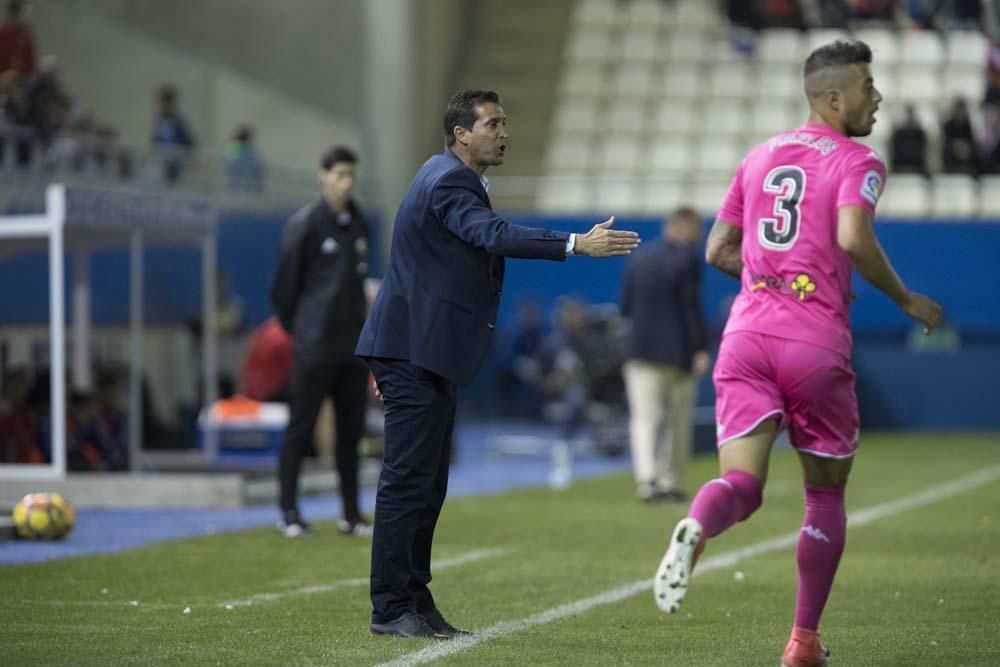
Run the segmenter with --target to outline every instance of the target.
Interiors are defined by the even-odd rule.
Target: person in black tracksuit
[[[364,281],[368,270],[368,227],[352,196],[357,156],[347,148],[335,146],[321,156],[319,175],[323,195],[293,215],[285,225],[277,271],[270,296],[281,325],[294,337],[294,358],[289,423],[282,442],[278,469],[282,518],[277,527],[288,537],[294,537],[310,531],[298,508],[298,484],[302,460],[311,443],[317,416],[325,397],[332,396],[336,420],[336,462],[343,505],[343,518],[338,525],[342,533],[370,535],[370,524],[361,516],[358,505],[358,443],[364,429],[369,369],[353,353],[367,313]]]

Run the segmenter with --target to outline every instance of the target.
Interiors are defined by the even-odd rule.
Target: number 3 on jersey
[[[794,245],[799,233],[800,219],[800,203],[803,197],[806,183],[806,174],[800,167],[792,165],[782,165],[772,169],[764,180],[763,189],[766,193],[775,195],[773,211],[776,217],[761,218],[758,222],[758,235],[760,243],[766,248],[778,251],[788,251]]]

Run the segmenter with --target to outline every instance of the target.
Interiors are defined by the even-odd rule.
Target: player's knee
[[[748,518],[762,505],[763,495],[763,485],[760,479],[751,473],[738,470],[733,470],[724,474],[723,478],[734,490],[739,501],[738,508],[737,521],[742,521]]]

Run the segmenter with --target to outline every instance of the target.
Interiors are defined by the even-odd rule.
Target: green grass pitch
[[[331,523],[318,523],[315,536],[290,542],[265,529],[169,542],[119,553],[0,568],[0,665],[371,665],[404,658],[435,643],[370,636],[368,626],[367,570],[370,542],[340,536]],[[993,482],[849,529],[847,548],[821,628],[836,666],[1000,666],[1000,481]],[[493,496],[452,499],[446,504],[435,543],[435,561],[460,561],[436,572],[432,589],[441,608],[455,625],[481,629],[522,619],[653,576],[670,529],[687,506],[648,506],[636,501],[631,479],[618,475],[574,484],[568,491],[524,490]],[[495,637],[436,661],[446,665],[777,665],[793,618],[796,574],[793,548],[787,546],[696,577],[681,612],[668,618],[655,608],[650,590],[578,613]],[[849,515],[1000,464],[1000,436],[944,436],[896,434],[864,436],[847,495]],[[802,517],[801,480],[795,455],[776,450],[762,510],[708,545],[706,558],[797,531]],[[692,489],[716,473],[714,456],[694,460],[689,473]]]

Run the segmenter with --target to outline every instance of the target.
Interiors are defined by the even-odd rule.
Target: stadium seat
[[[704,81],[698,68],[687,65],[678,64],[670,67],[666,72],[662,89],[662,94],[667,96],[676,97],[699,98],[703,95]]]
[[[743,98],[757,94],[756,81],[756,72],[750,65],[743,63],[731,63],[727,64],[718,64],[708,70],[708,92],[714,98],[720,99]]]
[[[581,139],[580,134],[575,132],[568,135],[558,135],[549,143],[545,159],[545,165],[546,173],[554,175],[580,174],[591,171],[592,143]]]
[[[639,170],[641,165],[639,160],[640,150],[640,138],[633,135],[627,136],[613,135],[600,150],[600,174],[615,177],[620,177],[624,175],[630,175]]]
[[[642,209],[644,213],[661,216],[665,215],[680,205],[686,204],[690,197],[684,181],[661,178],[653,178],[645,181],[641,192],[642,198]]]
[[[622,45],[622,57],[624,62],[653,62],[657,60],[660,49],[660,42],[658,33],[651,30],[634,29],[627,32]]]
[[[565,67],[560,82],[560,91],[561,95],[580,96],[598,96],[606,93],[607,69],[601,64],[589,62],[571,64]]]
[[[983,33],[976,31],[948,31],[944,36],[946,45],[947,61],[949,65],[964,65],[972,67],[977,67],[981,70],[985,67],[988,49],[988,41]]]
[[[896,81],[897,86],[896,95],[900,101],[907,101],[919,104],[931,104],[940,98],[942,84],[939,67],[919,66],[903,66],[899,69]]]
[[[651,148],[647,157],[650,173],[657,176],[669,175],[690,174],[692,170],[693,148],[690,139],[685,137],[667,137],[656,142]]]
[[[574,20],[578,25],[599,26],[610,26],[615,24],[618,19],[617,12],[619,3],[608,2],[605,0],[577,0],[574,15]]]
[[[647,118],[645,105],[629,99],[619,99],[609,108],[607,116],[609,128],[612,134],[621,135],[641,132],[646,128]]]
[[[771,65],[777,64],[784,65],[792,65],[798,70],[801,66],[805,56],[805,41],[800,31],[791,29],[767,29],[761,32],[755,53],[758,60],[762,65],[762,75],[768,75]]]
[[[713,55],[710,48],[710,43],[706,36],[697,31],[685,30],[672,30],[661,40],[660,49],[662,59],[676,65],[687,66],[691,64],[699,65],[709,59]]]
[[[719,136],[730,137],[744,135],[748,126],[747,110],[736,104],[712,103],[706,105],[702,113],[698,114],[698,118],[701,122],[700,132],[708,136]]]
[[[979,214],[980,218],[1000,222],[1000,176],[993,175],[980,177],[980,185],[979,192],[980,196],[979,205]]]
[[[621,51],[621,41],[611,31],[591,28],[587,28],[574,31],[567,43],[566,59],[572,63],[588,62],[593,63],[602,63],[617,59]]]
[[[939,67],[945,58],[944,46],[940,37],[936,32],[929,30],[913,30],[903,32],[900,39],[900,61],[909,65],[923,64],[933,67]]]
[[[545,212],[590,212],[594,210],[593,191],[592,185],[588,180],[549,176],[543,180],[541,191],[538,198],[539,207]]]
[[[888,217],[916,218],[926,216],[930,209],[930,201],[928,183],[923,176],[908,174],[895,174],[890,176],[876,213],[877,218]]]
[[[754,137],[768,137],[797,126],[804,122],[806,116],[800,116],[798,112],[798,105],[792,105],[785,101],[764,98],[756,101],[753,106],[750,124]]]
[[[634,0],[629,3],[628,20],[631,27],[648,30],[655,30],[664,25],[673,18],[669,9],[662,0]]]
[[[662,135],[675,134],[689,134],[695,131],[696,125],[700,124],[700,114],[688,100],[684,98],[665,99],[657,105],[654,117],[656,132]]]
[[[676,0],[676,6],[673,18],[674,25],[686,28],[711,28],[718,25],[720,21],[720,16],[714,4],[700,0]]]
[[[761,67],[756,93],[763,98],[772,99],[792,100],[804,99],[804,94],[801,65],[784,65],[775,63]]]
[[[975,217],[978,213],[978,197],[977,184],[971,176],[952,174],[939,174],[933,179],[932,190],[932,214],[937,219],[947,219]]]
[[[570,134],[584,132],[592,132],[599,129],[599,107],[597,102],[594,98],[586,97],[563,97],[559,105],[555,110],[552,124],[558,133]]]
[[[622,66],[614,76],[612,82],[612,89],[615,95],[621,97],[646,97],[652,94],[654,87],[654,79],[652,66],[642,63],[630,63]]]
[[[944,74],[943,87],[946,102],[949,102],[956,97],[963,97],[974,106],[983,98],[986,86],[985,70],[981,65],[977,67],[958,65],[947,67]]]
[[[720,178],[708,180],[699,180],[693,183],[690,189],[691,205],[703,215],[713,217],[717,215],[732,180],[731,176],[724,179]],[[732,170],[735,171],[735,163]]]
[[[743,156],[743,141],[732,138],[720,138],[712,137],[703,141],[698,145],[694,159],[695,173],[700,177],[714,178],[724,176],[731,176],[736,170]]]
[[[609,178],[605,177],[598,180],[595,204],[595,209],[603,216],[618,215],[639,212],[643,210],[643,202],[640,196],[639,187],[633,179]]]

